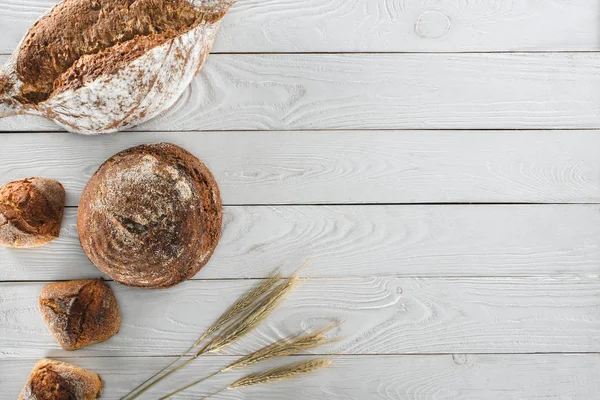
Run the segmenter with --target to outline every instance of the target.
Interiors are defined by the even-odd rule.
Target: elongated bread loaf
[[[16,114],[29,114],[43,116],[74,132],[90,134],[112,132],[132,126],[151,118],[172,105],[183,92],[202,66],[212,46],[219,23],[231,6],[232,0],[64,0],[35,22],[0,72],[0,118]]]

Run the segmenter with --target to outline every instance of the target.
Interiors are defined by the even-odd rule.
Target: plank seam
[[[353,207],[362,206],[366,207],[387,206],[438,206],[442,207],[447,206],[536,206],[554,206],[559,205],[570,206],[568,205],[579,206],[587,205],[589,206],[600,205],[600,202],[572,202],[568,203],[562,202],[486,202],[451,202],[417,203],[391,203],[387,202],[385,203],[271,203],[267,204],[259,203],[251,204],[253,203],[226,203],[222,206],[227,208],[240,207],[275,207],[279,206],[292,207]],[[77,210],[78,206],[69,205],[64,208]]]
[[[590,53],[595,54],[600,54],[600,49],[594,50],[520,50],[512,51],[508,50],[488,51],[428,51],[424,52],[418,51],[359,51],[355,52],[351,51],[327,51],[287,52],[283,51],[273,52],[223,52],[217,51],[209,53],[213,56],[248,55],[364,55],[400,55],[404,54],[413,55],[426,55],[431,54],[450,55],[473,54],[479,55],[490,54],[498,55],[499,54],[577,54],[581,53],[586,54]],[[0,52],[0,57],[8,57],[13,53]]]
[[[375,275],[353,276],[314,276],[301,276],[299,280],[311,280],[315,281],[320,280],[357,280],[380,279],[411,279],[434,280],[444,280],[448,281],[453,280],[482,279],[490,280],[491,279],[502,279],[506,280],[515,279],[552,279],[556,280],[563,279],[586,279],[595,280],[600,279],[600,274],[557,274],[551,275],[456,275],[452,276],[444,275]],[[219,278],[192,278],[185,281],[204,282],[233,281],[262,280],[267,278],[263,277]],[[66,282],[70,279],[59,280],[55,279],[43,280],[35,279],[37,280],[4,280],[0,281],[0,285],[21,283],[28,284],[58,282]],[[104,280],[108,282],[113,282],[115,281],[105,276]]]
[[[131,133],[137,134],[156,133],[240,133],[248,132],[252,133],[265,132],[279,132],[283,134],[291,132],[300,132],[315,133],[319,132],[328,133],[334,133],[343,132],[351,134],[358,134],[368,132],[396,132],[400,133],[416,131],[421,132],[451,132],[455,133],[466,132],[546,132],[564,131],[566,132],[573,131],[600,131],[600,126],[596,127],[581,127],[547,128],[429,128],[421,128],[417,127],[413,128],[359,128],[355,129],[341,128],[313,129],[309,128],[295,129],[227,129],[217,130],[213,129],[187,130],[163,130],[165,129],[144,131],[138,130],[128,130],[117,133],[113,133],[112,135]],[[0,130],[0,134],[59,134],[78,135],[62,130],[55,130],[51,131],[45,130],[12,131],[6,130]]]
[[[480,356],[519,356],[555,355],[571,355],[575,356],[584,355],[600,355],[600,352],[544,352],[492,353],[450,352],[448,353],[367,353],[346,354],[336,353],[306,353],[291,355],[286,357],[305,357],[309,356],[328,357],[410,357],[418,356],[423,357],[429,357],[450,356],[459,354],[463,355]],[[156,355],[105,356],[91,355],[74,355],[64,355],[52,356],[51,359],[96,358],[100,359],[127,358],[176,358],[180,354]],[[217,358],[222,357],[239,357],[243,354],[207,354],[202,357],[213,357]],[[39,359],[39,357],[19,356],[20,359]],[[0,359],[8,360],[12,360],[14,357],[5,357]]]

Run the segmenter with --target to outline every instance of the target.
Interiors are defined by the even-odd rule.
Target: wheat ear
[[[205,353],[214,352],[218,351],[230,345],[243,337],[267,318],[279,304],[283,298],[297,283],[299,279],[298,273],[308,264],[305,263],[295,274],[272,287],[268,293],[256,299],[256,302],[251,303],[249,311],[238,316],[217,334],[194,354],[192,357],[155,380],[128,400],[133,400],[156,384],[180,369],[186,366]]]
[[[311,333],[293,335],[277,341],[235,361],[220,371],[223,372],[243,368],[265,361],[276,358],[281,357],[298,354],[324,345],[338,341],[340,339],[327,339],[327,333],[339,325],[339,321],[326,327]]]
[[[223,389],[203,397],[199,400],[204,400],[224,391],[270,383],[282,380],[292,379],[315,371],[319,369],[327,367],[331,365],[332,361],[328,359],[313,359],[311,360],[305,361],[274,368],[261,372],[249,374],[236,381],[227,387]]]
[[[249,290],[222,314],[217,321],[210,326],[199,338],[194,344],[194,347],[198,346],[202,342],[234,319],[247,312],[255,302],[271,290],[282,277],[280,273],[273,271],[266,279]]]
[[[284,295],[292,289],[296,282],[296,277],[292,277],[287,279],[273,288],[269,294],[260,300],[253,310],[246,315],[241,317],[224,328],[222,332],[218,334],[200,349],[195,355],[161,377],[156,382],[161,380],[192,362],[197,358],[206,353],[218,351],[227,347],[244,336],[263,322],[274,310],[282,299]],[[171,393],[162,397],[160,400],[168,398],[175,393]],[[205,378],[206,380],[217,373],[215,373]]]
[[[201,336],[197,339],[195,343],[172,362],[159,371],[125,395],[119,400],[124,400],[131,396],[140,389],[141,390],[128,400],[133,400],[146,391],[154,384],[163,379],[162,378],[152,381],[153,379],[178,362],[190,351],[196,347],[205,340],[234,319],[248,312],[255,303],[269,292],[282,277],[278,272],[274,271],[265,279],[254,286],[246,292],[215,321],[210,327],[205,330]],[[143,386],[150,383],[148,386]]]
[[[225,328],[208,343],[205,352],[215,352],[224,349],[247,334],[263,322],[277,307],[286,294],[297,284],[298,279],[296,274],[290,278],[286,279],[281,283],[274,287],[268,295],[261,299],[253,310],[247,315],[240,318]]]
[[[172,396],[211,378],[220,373],[247,367],[261,362],[280,357],[292,355],[301,353],[329,343],[337,341],[337,339],[327,339],[327,332],[338,326],[340,323],[334,323],[324,328],[314,332],[306,334],[296,334],[279,340],[235,361],[222,369],[195,381],[164,396],[160,400],[166,399]]]

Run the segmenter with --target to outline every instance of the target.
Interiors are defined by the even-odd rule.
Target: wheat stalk
[[[255,364],[275,358],[297,354],[304,352],[329,343],[337,341],[337,339],[327,340],[327,332],[340,325],[337,322],[315,332],[306,334],[298,333],[279,340],[233,362],[224,368],[174,391],[162,397],[160,400],[166,399],[189,388],[198,384],[220,373],[247,367]]]
[[[260,299],[268,295],[269,292],[282,277],[278,272],[273,270],[267,278],[251,288],[246,292],[231,306],[210,326],[206,329],[193,345],[172,362],[159,371],[125,395],[120,400],[126,399],[130,396],[133,396],[128,400],[133,400],[146,391],[156,383],[165,378],[163,377],[153,381],[153,379],[178,362],[190,351],[231,321],[249,311],[254,304]],[[141,390],[137,394],[133,395],[137,390]],[[176,367],[170,374],[179,368]]]
[[[198,400],[204,400],[224,391],[229,390],[258,385],[276,382],[277,381],[291,379],[313,372],[319,369],[327,367],[332,364],[332,360],[328,359],[314,359],[310,360],[282,366],[264,371],[247,375],[239,379],[227,387],[203,397]]]
[[[215,352],[225,348],[243,337],[266,319],[280,303],[283,298],[297,283],[299,279],[299,272],[309,263],[306,263],[290,277],[277,284],[278,274],[267,279],[271,284],[270,290],[266,293],[258,291],[262,283],[241,298],[247,297],[245,301],[237,301],[230,309],[235,308],[239,309],[237,315],[232,312],[224,312],[228,315],[227,322],[221,323],[222,331],[217,334],[201,348],[190,358],[148,384],[127,400],[133,400],[169,376],[187,365],[205,353]],[[121,400],[129,396],[128,394]]]

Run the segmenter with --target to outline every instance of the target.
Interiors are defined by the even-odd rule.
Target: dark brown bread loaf
[[[36,363],[26,383],[19,396],[19,400],[93,400],[101,397],[103,384],[100,376],[92,372],[68,363],[54,360],[42,359]]]
[[[89,181],[82,195],[79,206],[78,223],[79,238],[83,249],[95,266],[115,280],[126,285],[147,288],[164,288],[172,286],[192,277],[206,264],[216,248],[221,233],[222,221],[222,207],[218,185],[207,167],[190,153],[173,144],[162,143],[135,147],[116,154],[105,162]]]
[[[30,178],[12,182],[0,188],[0,245],[10,247],[34,247],[43,245],[53,240],[59,236],[64,211],[65,199],[65,191],[61,184],[54,180],[43,178]]]
[[[49,284],[43,288],[39,297],[40,311],[47,326],[63,349],[68,350],[74,350],[107,340],[118,332],[120,327],[120,314],[115,297],[110,287],[101,279],[94,280],[79,280]]]

